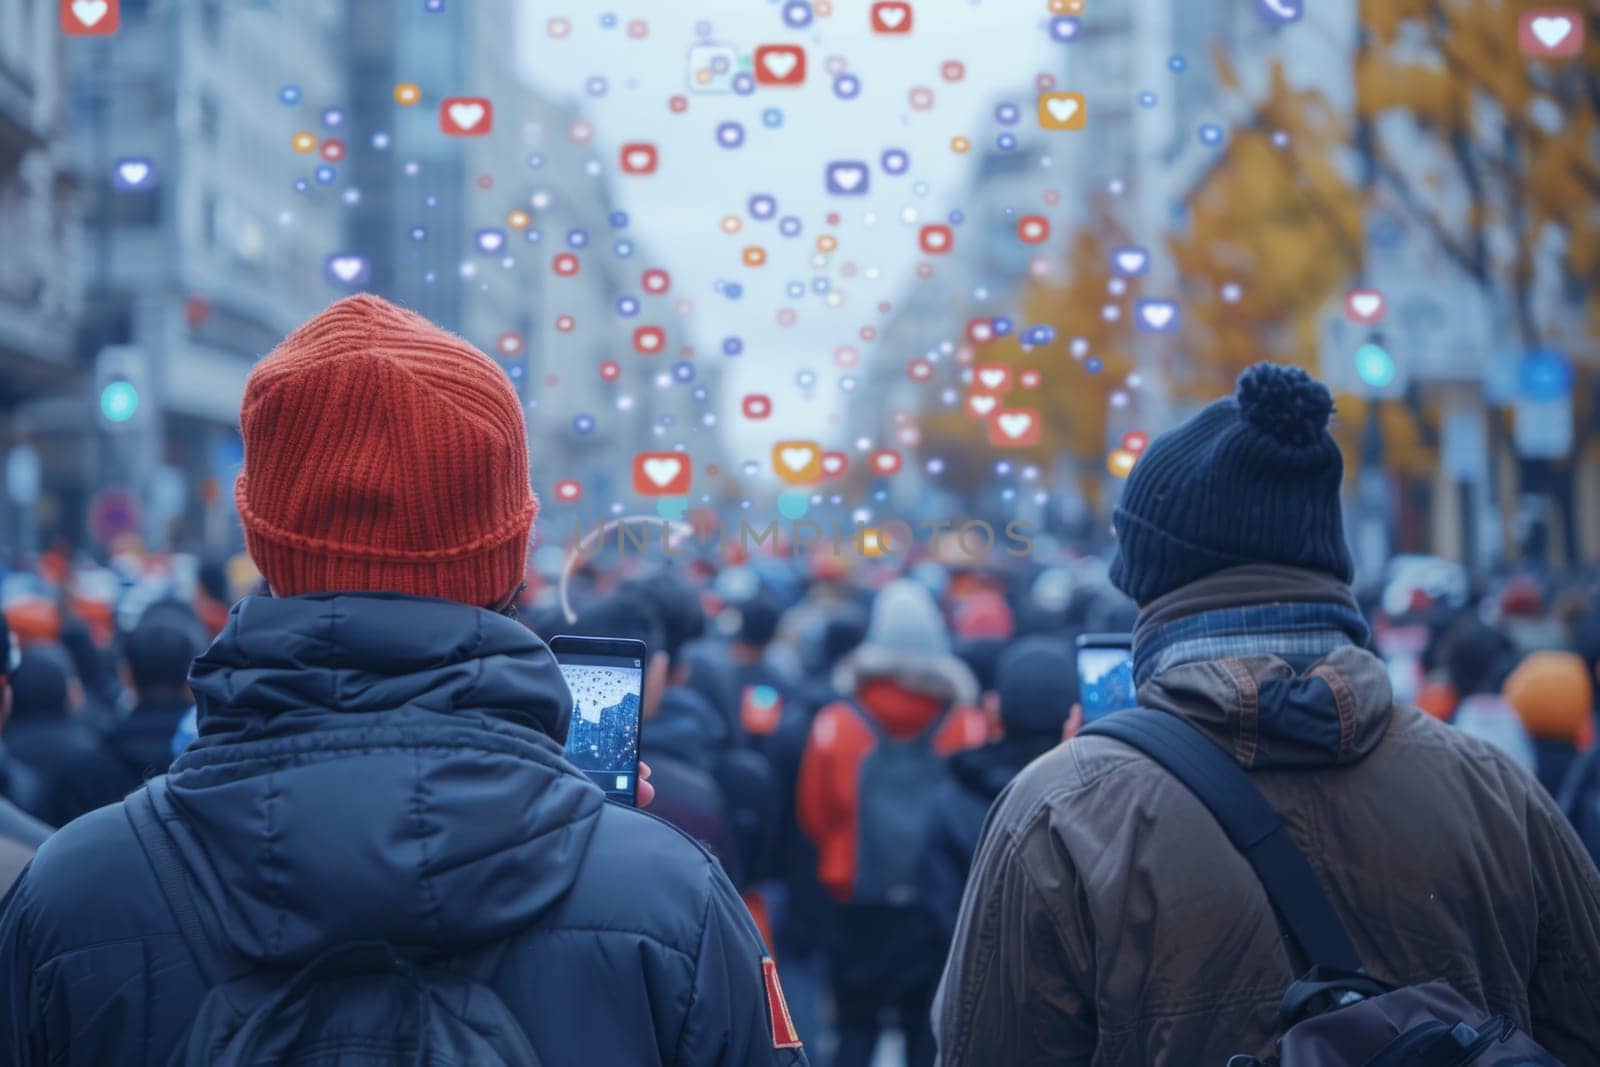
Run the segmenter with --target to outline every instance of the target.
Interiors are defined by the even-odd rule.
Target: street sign
[[[122,535],[138,531],[140,521],[140,508],[136,497],[127,489],[111,487],[100,491],[92,499],[89,510],[89,527],[92,534],[100,543],[108,545]]]
[[[1573,373],[1571,364],[1564,354],[1552,349],[1532,349],[1523,357],[1518,366],[1515,408],[1514,441],[1518,454],[1525,457],[1553,459],[1567,456],[1573,447],[1574,421],[1572,397]]]

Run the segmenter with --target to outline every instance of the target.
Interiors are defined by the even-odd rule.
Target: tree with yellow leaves
[[[1085,493],[1093,500],[1105,453],[1112,395],[1127,388],[1127,376],[1134,370],[1128,318],[1108,322],[1101,313],[1107,303],[1124,303],[1107,294],[1112,250],[1126,240],[1103,199],[1095,201],[1087,222],[1073,234],[1067,247],[1065,280],[1058,283],[1036,278],[1030,281],[1020,298],[1020,327],[1052,326],[1057,339],[1049,345],[1029,350],[1020,343],[1018,330],[977,347],[974,364],[1002,364],[1013,368],[1013,389],[1000,400],[1003,407],[1038,409],[1042,426],[1038,444],[1032,448],[997,450],[990,445],[986,421],[964,407],[925,414],[920,421],[924,454],[941,456],[946,466],[942,484],[970,492],[983,484],[993,461],[1002,457],[1045,464],[1061,453],[1078,460]],[[1029,368],[1039,371],[1040,383],[1033,389],[1016,388],[1017,377]],[[1080,340],[1081,356],[1070,355],[1073,340]]]

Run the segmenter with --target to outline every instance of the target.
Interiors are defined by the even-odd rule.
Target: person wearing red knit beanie
[[[234,491],[249,554],[279,597],[327,591],[386,591],[455,600],[479,606],[503,605],[521,580],[537,500],[531,489],[524,420],[518,398],[502,369],[465,341],[382,299],[364,294],[343,299],[290,334],[250,374],[240,412],[246,462]]]
[[[344,298],[288,335],[248,376],[240,414],[246,455],[235,497],[249,552],[269,590],[234,603],[221,632],[188,669],[199,734],[161,776],[62,827],[35,854],[0,905],[0,1063],[8,1065],[307,1062],[510,1064],[660,1064],[804,1067],[806,1061],[764,939],[720,863],[683,831],[607,796],[564,755],[575,703],[550,648],[512,613],[536,510],[520,401],[501,368],[465,341],[378,297]]]

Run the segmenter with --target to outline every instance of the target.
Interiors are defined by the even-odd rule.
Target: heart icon
[[[1367,289],[1358,289],[1350,292],[1347,297],[1346,304],[1347,315],[1354,321],[1364,325],[1377,325],[1384,318],[1386,310],[1384,295],[1379,291]]]
[[[971,413],[979,417],[984,417],[991,413],[997,406],[998,398],[992,395],[984,394],[976,394],[968,397],[968,406]]]
[[[1178,316],[1178,306],[1174,301],[1154,300],[1141,300],[1138,305],[1138,313],[1141,325],[1150,332],[1167,332],[1175,327]]]
[[[1533,19],[1531,26],[1534,35],[1545,48],[1552,49],[1564,41],[1572,31],[1573,23],[1570,18],[1563,16],[1543,16]]]
[[[498,252],[504,245],[505,236],[503,232],[496,230],[482,230],[477,233],[477,244],[481,251],[490,254]]]
[[[421,96],[420,86],[415,83],[396,83],[393,92],[394,99],[400,106],[411,106],[418,102]]]
[[[836,476],[844,472],[848,466],[848,459],[843,453],[835,452],[828,452],[823,454],[820,465],[824,474],[830,477]]]
[[[147,162],[130,160],[121,163],[118,167],[118,173],[123,183],[129,186],[137,186],[142,184],[150,174],[150,166]]]
[[[826,183],[828,191],[838,194],[860,194],[867,192],[868,174],[865,164],[856,162],[833,162],[828,165],[826,173]]]
[[[633,333],[634,349],[642,354],[653,354],[659,351],[664,344],[665,338],[664,333],[659,327],[649,326],[638,327]]]
[[[874,32],[903,34],[911,31],[912,10],[909,4],[902,2],[880,2],[873,5],[871,9],[871,25]]]
[[[1018,237],[1026,243],[1039,243],[1048,238],[1050,229],[1048,220],[1041,216],[1026,216],[1018,221],[1017,229]]]
[[[1079,130],[1085,127],[1086,109],[1084,97],[1076,93],[1053,92],[1040,95],[1038,102],[1038,119],[1040,127],[1047,130]]]
[[[1019,381],[1023,388],[1030,389],[1036,388],[1039,384],[1041,380],[1040,373],[1036,370],[1029,370],[1022,373],[1019,377]]]
[[[770,398],[762,394],[751,394],[744,397],[742,401],[742,410],[745,417],[752,419],[765,419],[771,412],[771,403]]]
[[[755,49],[753,58],[756,80],[759,84],[768,85],[793,86],[803,84],[805,77],[805,53],[800,47],[789,45],[763,45]]]
[[[338,280],[347,284],[355,282],[362,274],[366,267],[366,262],[362,257],[350,255],[339,255],[331,258],[328,262],[328,267],[330,271]]]
[[[780,450],[780,457],[783,465],[792,471],[801,471],[811,464],[814,456],[814,451],[808,447],[787,447]]]
[[[652,457],[644,460],[641,465],[643,471],[648,479],[658,487],[665,487],[671,484],[682,471],[682,461],[672,457]]]
[[[578,500],[582,493],[582,488],[579,482],[572,480],[564,480],[557,483],[554,488],[557,499],[563,502],[572,502]]]
[[[1014,439],[1020,438],[1032,427],[1033,419],[1031,414],[1020,412],[1006,412],[997,416],[996,421],[1002,432],[1008,437]]]
[[[1143,274],[1147,270],[1149,259],[1148,254],[1143,248],[1124,248],[1113,251],[1113,262],[1119,272],[1125,275],[1132,276]]]
[[[915,381],[924,381],[930,378],[933,372],[933,367],[930,361],[923,359],[914,359],[907,365],[907,373],[909,378]]]
[[[448,97],[440,102],[440,126],[443,133],[453,136],[481,136],[490,133],[493,124],[492,105],[487,97]]]
[[[1077,112],[1079,107],[1077,100],[1061,97],[1047,99],[1046,106],[1051,116],[1059,122],[1064,123],[1071,119]]]
[[[647,175],[655,172],[658,160],[658,152],[655,144],[643,142],[634,142],[623,145],[621,151],[622,169],[624,173],[638,175]]]
[[[1006,367],[1000,366],[985,366],[977,369],[975,373],[975,377],[983,388],[991,392],[999,392],[1009,383],[1010,373]]]
[[[670,277],[667,271],[657,268],[652,268],[644,272],[641,277],[641,285],[648,293],[657,294],[666,292],[670,284]]]
[[[953,233],[949,226],[938,224],[932,224],[923,227],[920,232],[919,243],[923,251],[929,254],[942,254],[948,252],[953,244]]]
[[[877,473],[887,475],[895,473],[900,469],[901,461],[899,453],[888,449],[881,449],[872,454],[871,463],[872,467]]]
[[[91,28],[95,26],[105,17],[109,10],[108,0],[74,0],[71,6],[73,16],[86,28]]]

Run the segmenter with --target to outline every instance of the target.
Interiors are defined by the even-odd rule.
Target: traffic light
[[[108,345],[100,350],[95,363],[95,399],[102,427],[113,432],[129,430],[143,424],[149,408],[147,390],[148,366],[142,349],[131,345]]]

